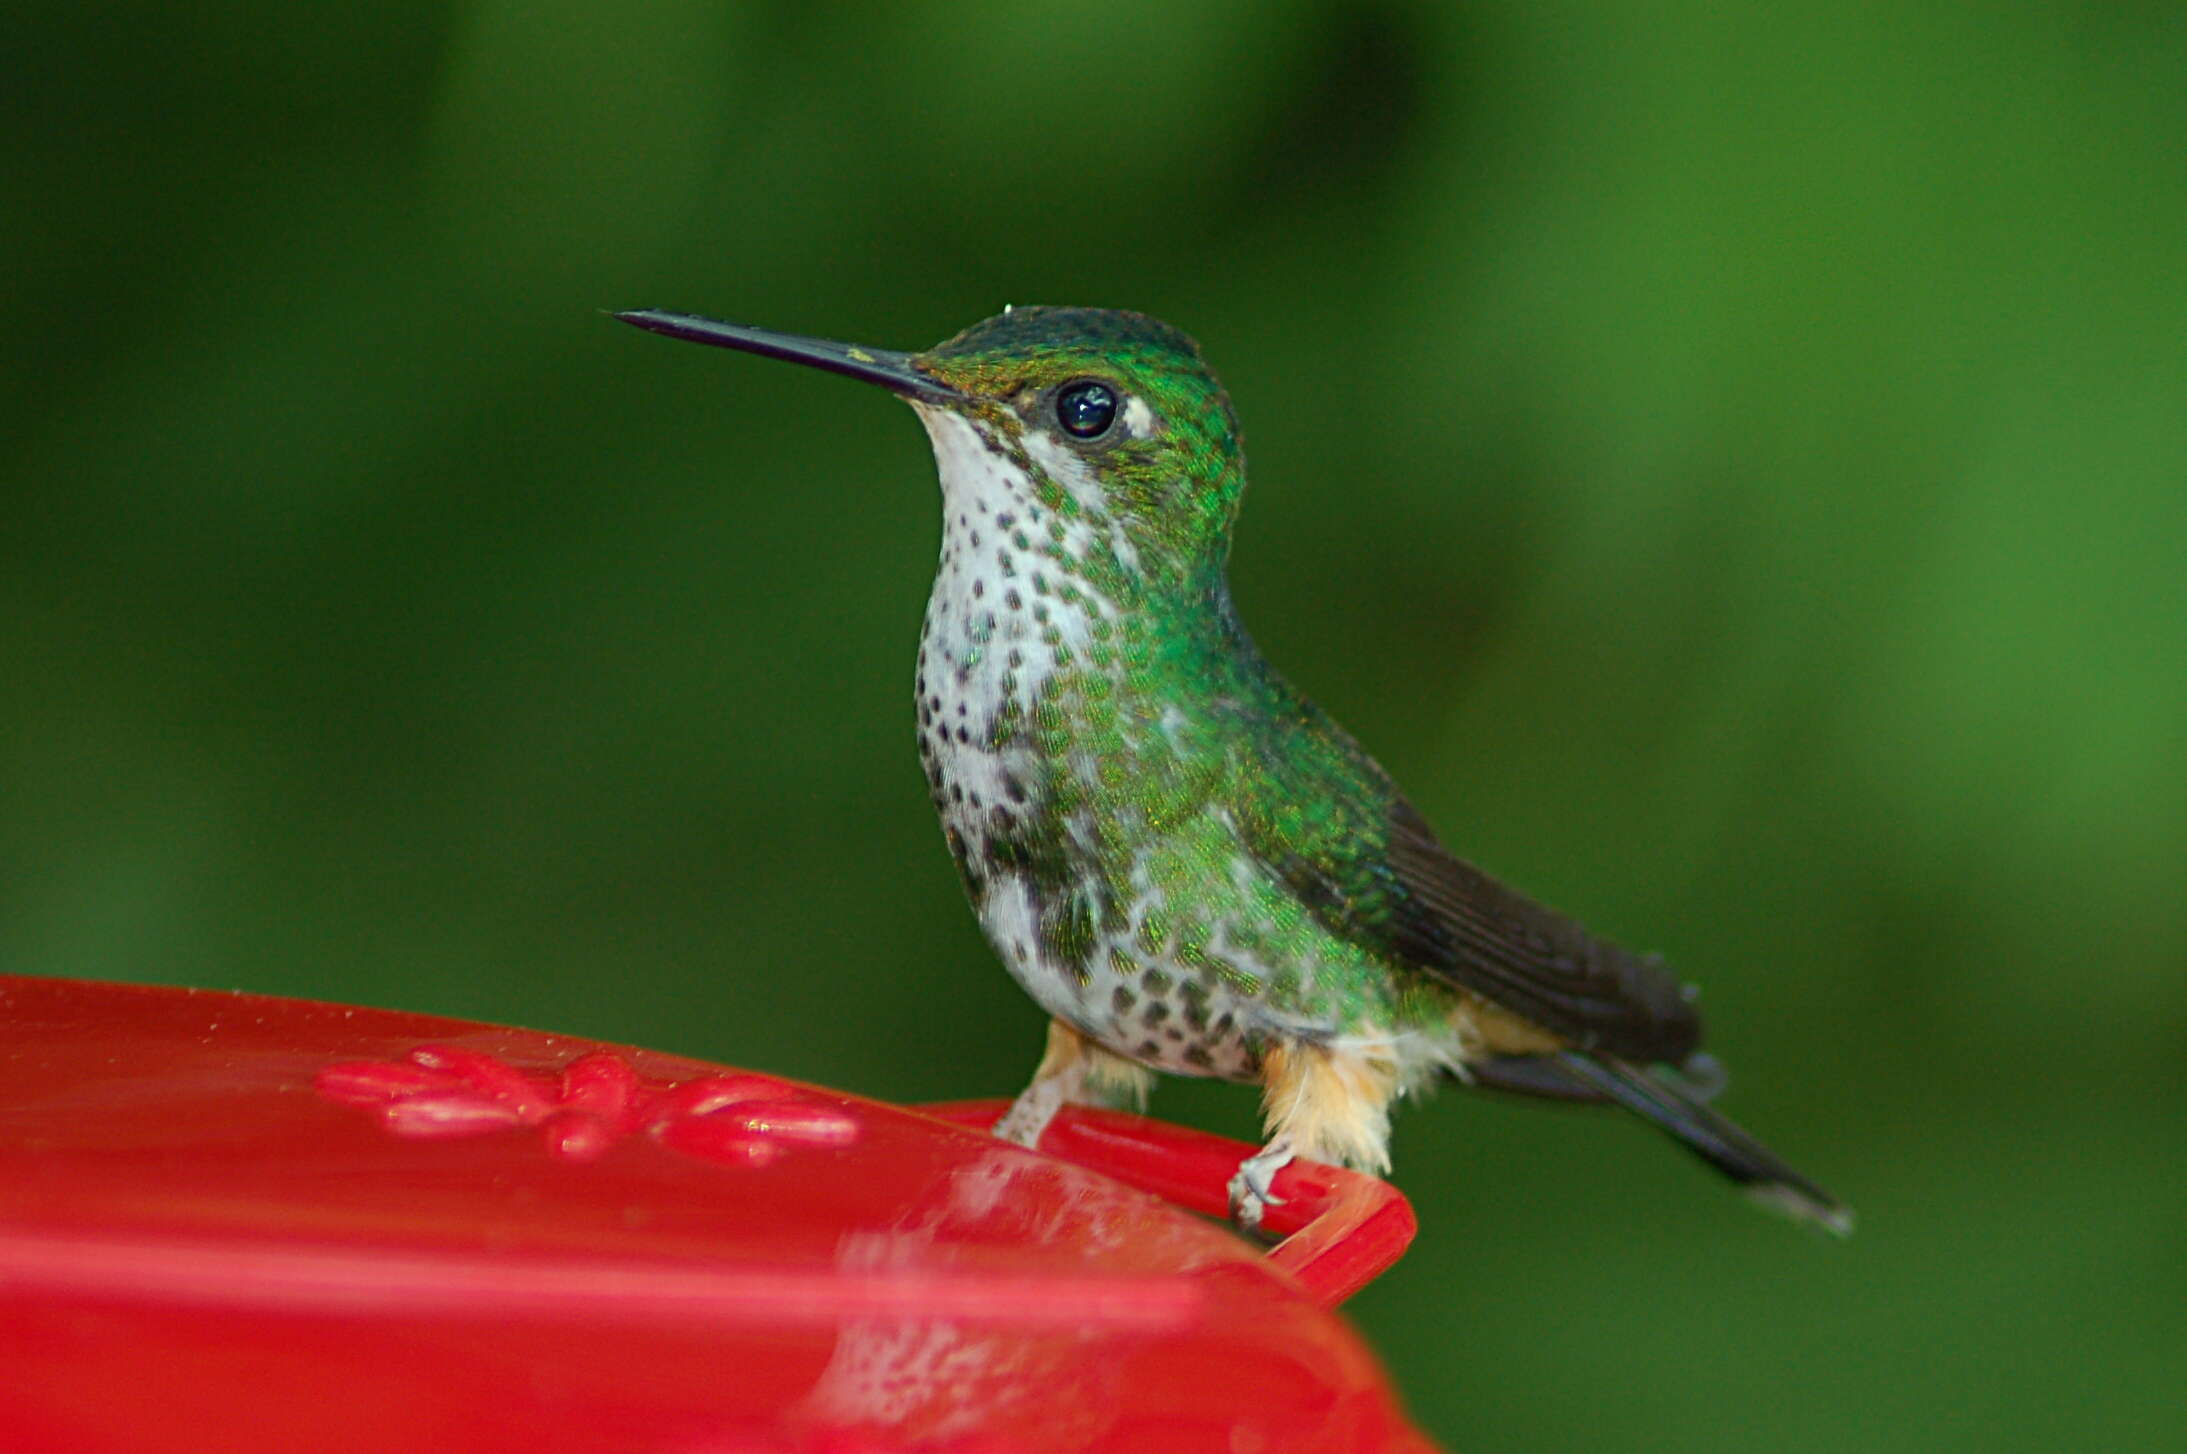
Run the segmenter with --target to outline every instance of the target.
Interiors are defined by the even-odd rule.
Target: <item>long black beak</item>
[[[909,353],[799,336],[708,319],[700,316],[652,310],[617,311],[613,316],[636,327],[675,338],[754,353],[822,369],[880,385],[909,398],[941,401],[963,398],[958,390],[915,369]]]

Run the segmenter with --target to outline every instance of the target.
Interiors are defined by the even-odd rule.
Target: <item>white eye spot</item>
[[[1128,398],[1123,413],[1122,418],[1128,432],[1134,437],[1145,437],[1154,432],[1154,417],[1151,410],[1144,400],[1135,395]]]

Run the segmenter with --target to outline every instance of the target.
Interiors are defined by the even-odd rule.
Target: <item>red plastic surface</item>
[[[896,1107],[653,1052],[401,1013],[204,992],[0,977],[0,1448],[10,1451],[407,1450],[829,1451],[1426,1450],[1396,1409],[1369,1353],[1313,1296],[1337,1297],[1402,1248],[1411,1215],[1369,1179],[1304,1167],[1277,1183],[1292,1236],[1268,1259],[1230,1233],[1103,1175]],[[1089,1112],[1061,1122],[1048,1146],[1204,1209],[1245,1147]]]

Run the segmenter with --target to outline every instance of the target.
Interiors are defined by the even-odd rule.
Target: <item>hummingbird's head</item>
[[[934,445],[948,509],[1014,514],[1024,529],[1044,537],[1036,548],[1101,556],[1097,564],[1143,586],[1194,586],[1219,575],[1244,487],[1243,447],[1229,401],[1188,336],[1164,323],[1132,312],[1074,307],[1009,308],[923,353],[903,353],[791,336],[675,314],[645,312],[616,315],[648,330],[787,359],[879,383],[908,399],[925,423]]]
[[[1191,576],[1221,565],[1244,487],[1243,449],[1230,403],[1188,335],[1143,314],[1090,308],[1024,307],[989,318],[912,360],[914,369],[951,387],[954,398],[912,400],[932,434],[947,490],[954,474],[995,468],[961,456],[976,448],[1027,480],[1037,499],[1065,519],[1109,528],[1124,558],[1146,577]]]

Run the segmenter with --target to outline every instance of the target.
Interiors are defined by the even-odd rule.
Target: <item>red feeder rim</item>
[[[1067,1111],[1034,1154],[986,1136],[1000,1101],[905,1109],[769,1075],[569,1037],[397,1012],[205,991],[0,976],[0,1447],[12,1451],[314,1450],[635,1451],[692,1454],[1195,1450],[1432,1451],[1397,1409],[1376,1362],[1330,1307],[1400,1256],[1415,1227],[1403,1197],[1374,1178],[1302,1162],[1280,1174],[1268,1225],[1285,1239],[1267,1255],[1193,1212],[1219,1215],[1243,1144],[1115,1112]]]

